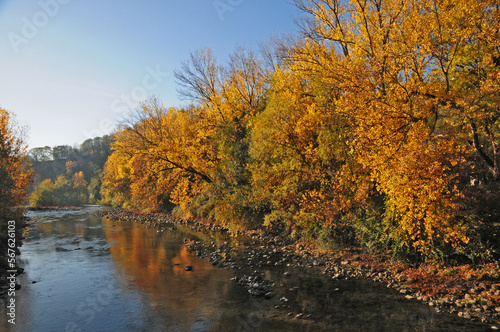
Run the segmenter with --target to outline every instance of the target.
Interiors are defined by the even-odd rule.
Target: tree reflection
[[[173,324],[188,330],[202,330],[211,329],[218,325],[224,310],[228,309],[228,299],[234,298],[235,286],[228,281],[231,276],[230,271],[214,269],[210,262],[198,258],[189,253],[182,245],[183,234],[179,232],[167,232],[159,233],[155,230],[141,227],[104,219],[104,232],[108,243],[115,243],[109,250],[121,274],[128,276],[143,293],[151,307],[167,325]],[[193,271],[184,271],[187,265],[193,266]]]

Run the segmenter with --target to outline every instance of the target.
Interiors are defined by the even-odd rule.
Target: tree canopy
[[[26,145],[22,128],[18,126],[12,113],[4,109],[0,108],[0,225],[2,229],[2,234],[7,234],[4,228],[9,220],[14,220],[19,221],[23,214],[27,198],[27,188],[31,181],[32,174],[26,149]]]
[[[103,193],[107,201],[123,206],[149,210],[172,210],[189,217],[211,218],[235,231],[250,226],[263,226],[279,229],[292,236],[328,237],[337,241],[353,241],[372,247],[389,248],[398,253],[415,253],[424,257],[446,257],[458,252],[468,255],[478,247],[497,253],[499,246],[485,230],[493,225],[485,210],[500,211],[493,197],[499,197],[500,73],[500,10],[497,1],[402,0],[295,0],[296,5],[307,15],[301,23],[302,33],[298,37],[272,41],[264,46],[262,55],[241,48],[233,53],[225,64],[220,64],[209,49],[194,52],[175,74],[181,94],[193,104],[184,108],[166,108],[155,97],[145,102],[127,125],[122,126],[114,135],[113,152],[105,167]]]
[[[32,165],[34,181],[30,189],[30,205],[35,207],[50,206],[79,206],[86,203],[98,203],[101,199],[102,171],[105,163],[111,153],[110,148],[111,138],[107,136],[85,140],[80,146],[71,147],[67,145],[33,148],[28,152]]]

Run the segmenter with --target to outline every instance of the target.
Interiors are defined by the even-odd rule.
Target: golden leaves
[[[463,131],[461,123],[480,122],[488,132],[493,133],[483,120],[498,103],[498,72],[491,59],[498,56],[498,39],[489,38],[482,31],[498,34],[499,21],[494,16],[498,10],[490,3],[467,0],[457,1],[398,1],[386,0],[378,2],[350,1],[343,6],[336,0],[300,2],[302,9],[314,17],[304,38],[311,40],[298,45],[296,56],[299,63],[293,68],[318,75],[325,86],[330,86],[336,97],[334,112],[342,116],[351,131],[348,150],[370,174],[379,191],[386,196],[386,220],[396,221],[406,234],[416,248],[425,251],[435,237],[442,237],[447,241],[466,241],[464,229],[454,223],[454,198],[448,188],[454,185],[455,174],[449,170],[459,164],[468,133]]]
[[[239,222],[230,220],[250,214],[265,214],[265,224],[286,224],[292,228],[334,228],[358,213],[365,218],[356,225],[361,232],[375,231],[380,242],[392,242],[427,254],[439,243],[467,243],[466,230],[457,216],[457,201],[468,175],[478,172],[481,160],[498,177],[500,128],[498,106],[500,99],[500,47],[498,11],[492,1],[384,0],[380,1],[296,0],[300,8],[310,15],[303,37],[284,51],[285,56],[273,72],[263,69],[260,60],[251,53],[239,50],[231,56],[226,66],[219,65],[210,50],[196,52],[176,75],[185,95],[197,104],[187,109],[164,108],[155,100],[145,104],[135,122],[117,132],[113,155],[108,162],[105,184],[111,191],[126,187],[120,199],[155,209],[168,199],[189,213],[196,208],[226,224]],[[470,161],[473,152],[479,157]]]
[[[32,180],[32,170],[28,167],[30,166],[26,150],[26,146],[23,135],[22,128],[18,127],[15,121],[14,115],[10,112],[0,108],[0,219],[5,220],[14,219],[20,217],[27,199],[27,188]]]

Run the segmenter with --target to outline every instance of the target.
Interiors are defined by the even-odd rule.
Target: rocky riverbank
[[[198,257],[209,259],[215,267],[235,270],[233,281],[242,285],[253,296],[279,300],[276,308],[287,310],[287,294],[295,292],[293,288],[284,290],[279,286],[287,283],[282,280],[293,277],[293,273],[302,273],[303,269],[316,269],[330,278],[336,280],[346,280],[354,278],[370,279],[397,290],[409,301],[421,301],[437,312],[448,312],[463,318],[490,324],[493,331],[500,327],[500,284],[491,280],[483,280],[470,274],[463,278],[456,276],[448,278],[419,270],[404,265],[385,261],[358,250],[347,250],[337,252],[321,253],[301,243],[293,243],[275,234],[271,234],[261,231],[249,231],[242,235],[250,245],[241,247],[233,247],[226,243],[219,245],[186,238],[184,242],[188,250]],[[112,219],[134,221],[157,228],[159,232],[174,228],[178,225],[184,225],[196,231],[210,231],[223,232],[227,230],[213,224],[190,220],[184,220],[171,215],[159,214],[138,214],[124,210],[106,209],[97,213]],[[270,269],[279,270],[287,270],[277,278],[267,279],[262,271]],[[306,312],[288,312],[299,319],[306,319],[310,314]]]

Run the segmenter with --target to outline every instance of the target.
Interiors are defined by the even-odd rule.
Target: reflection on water
[[[185,235],[180,232],[166,232],[158,233],[153,230],[146,230],[136,225],[126,225],[104,219],[105,237],[109,243],[114,243],[110,251],[120,275],[132,276],[135,287],[148,296],[148,304],[163,325],[169,327],[169,330],[194,331],[205,331],[214,329],[220,320],[222,310],[227,310],[231,308],[230,298],[238,299],[245,295],[239,287],[228,282],[232,275],[229,271],[214,269],[208,261],[197,258],[188,253],[185,247],[180,246]],[[189,272],[184,269],[186,265],[193,266],[193,271]]]
[[[264,271],[267,279],[276,279],[278,295],[271,300],[251,297],[243,287],[229,281],[234,274],[228,270],[214,268],[209,261],[200,259],[187,252],[182,246],[183,238],[196,236],[180,230],[160,232],[140,224],[103,219],[92,215],[94,207],[84,211],[46,212],[31,213],[36,222],[27,234],[19,261],[27,272],[19,278],[23,287],[16,295],[16,326],[0,319],[0,331],[241,331],[456,331],[480,330],[484,327],[451,316],[437,315],[431,309],[417,303],[409,302],[382,286],[366,281],[350,281],[334,282],[310,271],[296,271],[291,278],[279,279],[284,270]],[[227,240],[220,234],[198,234],[199,238],[217,243]],[[313,312],[311,319],[289,318],[288,312]],[[285,306],[278,299],[284,294],[290,299]],[[1,306],[0,314],[6,318],[5,306]],[[193,272],[184,271],[187,265],[193,266]],[[296,289],[289,294],[278,289]]]

